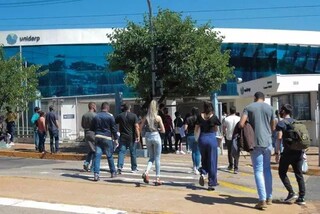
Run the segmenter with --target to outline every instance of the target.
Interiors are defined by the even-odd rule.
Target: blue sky
[[[124,27],[127,19],[137,22],[142,22],[143,14],[148,12],[147,0],[0,0],[0,30],[4,31],[37,29],[78,28],[99,28]],[[320,31],[320,0],[269,0],[265,1],[253,0],[222,0],[218,1],[214,0],[151,0],[154,14],[160,8],[181,12],[184,16],[189,15],[200,24],[210,21],[213,26],[217,28],[249,28],[272,29],[307,30]]]

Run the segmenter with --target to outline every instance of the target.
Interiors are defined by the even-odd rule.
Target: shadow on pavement
[[[255,209],[254,206],[255,205],[246,205],[249,204],[253,204],[257,203],[257,199],[256,198],[244,197],[236,197],[229,195],[218,195],[222,197],[223,198],[212,197],[195,194],[189,194],[184,198],[187,200],[197,203],[199,203],[211,205],[220,204],[225,204],[249,208]]]
[[[84,169],[74,168],[54,168],[51,170],[63,171],[67,171],[80,172],[84,173],[88,171],[82,170]]]
[[[91,180],[92,182],[93,178],[83,175],[75,174],[70,174],[64,173],[60,175],[62,176],[72,178],[76,178],[89,181]]]

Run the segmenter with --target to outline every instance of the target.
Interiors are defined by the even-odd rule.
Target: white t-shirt
[[[232,140],[232,137],[234,129],[236,125],[240,120],[240,117],[236,115],[231,115],[229,116],[224,119],[223,126],[226,127],[226,139],[228,140]]]

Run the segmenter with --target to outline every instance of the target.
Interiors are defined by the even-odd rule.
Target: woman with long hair
[[[155,100],[152,100],[149,106],[147,114],[142,120],[142,121],[140,125],[140,130],[142,133],[142,129],[145,129],[145,136],[147,148],[147,150],[149,154],[149,158],[146,170],[145,171],[142,176],[143,180],[145,183],[149,183],[149,171],[150,171],[153,164],[153,162],[155,162],[156,174],[156,178],[155,185],[161,185],[162,183],[160,179],[160,160],[162,147],[161,140],[159,132],[164,133],[165,129],[161,118],[158,114],[157,103]]]
[[[195,128],[195,133],[199,133],[199,139],[198,139],[201,156],[201,167],[199,170],[200,173],[199,184],[204,187],[205,180],[204,176],[208,173],[208,190],[213,192],[214,186],[218,186],[217,177],[217,168],[218,156],[217,151],[218,143],[216,137],[216,133],[221,123],[217,117],[214,113],[214,109],[211,102],[205,101],[203,105],[204,111],[198,115]]]
[[[197,175],[199,174],[200,160],[201,156],[200,154],[199,145],[195,138],[194,132],[196,123],[199,113],[199,112],[198,108],[194,107],[193,107],[191,111],[191,115],[186,118],[185,121],[184,129],[186,130],[186,137],[187,143],[191,149],[193,151],[192,152],[193,172]]]

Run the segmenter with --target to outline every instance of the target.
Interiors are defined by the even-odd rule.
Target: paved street
[[[198,176],[192,173],[190,155],[162,154],[161,176],[164,182],[163,186],[155,187],[152,183],[146,184],[142,183],[141,175],[147,163],[147,158],[138,158],[140,173],[131,173],[128,158],[122,175],[112,179],[107,169],[106,160],[102,161],[101,181],[94,183],[92,173],[82,171],[82,161],[69,161],[0,157],[1,164],[0,169],[0,197],[21,199],[41,202],[77,205],[82,205],[99,208],[108,208],[125,211],[129,213],[154,213],[158,212],[169,213],[199,213],[208,212],[214,204],[215,209],[228,213],[235,209],[243,210],[247,213],[253,213],[257,212],[252,208],[257,200],[257,195],[251,167],[248,163],[248,159],[240,158],[240,173],[236,175],[226,169],[225,155],[220,157],[218,176],[219,185],[214,192],[209,192],[198,184]],[[291,205],[288,211],[288,205],[280,203],[282,199],[286,197],[287,193],[278,177],[277,172],[273,170],[274,190],[274,203],[267,211],[277,210],[283,213],[315,213],[319,210],[320,192],[319,184],[320,180],[319,176],[305,176],[307,183],[307,198],[308,202],[306,206]],[[3,206],[0,202],[0,211],[4,210],[9,213],[20,213],[18,206]],[[290,178],[296,191],[297,189],[294,174],[290,173]],[[42,212],[45,208],[36,206],[38,214]],[[29,207],[24,213],[31,213],[34,208]],[[53,211],[47,213],[60,213],[64,210]],[[155,175],[153,171],[151,178]]]

